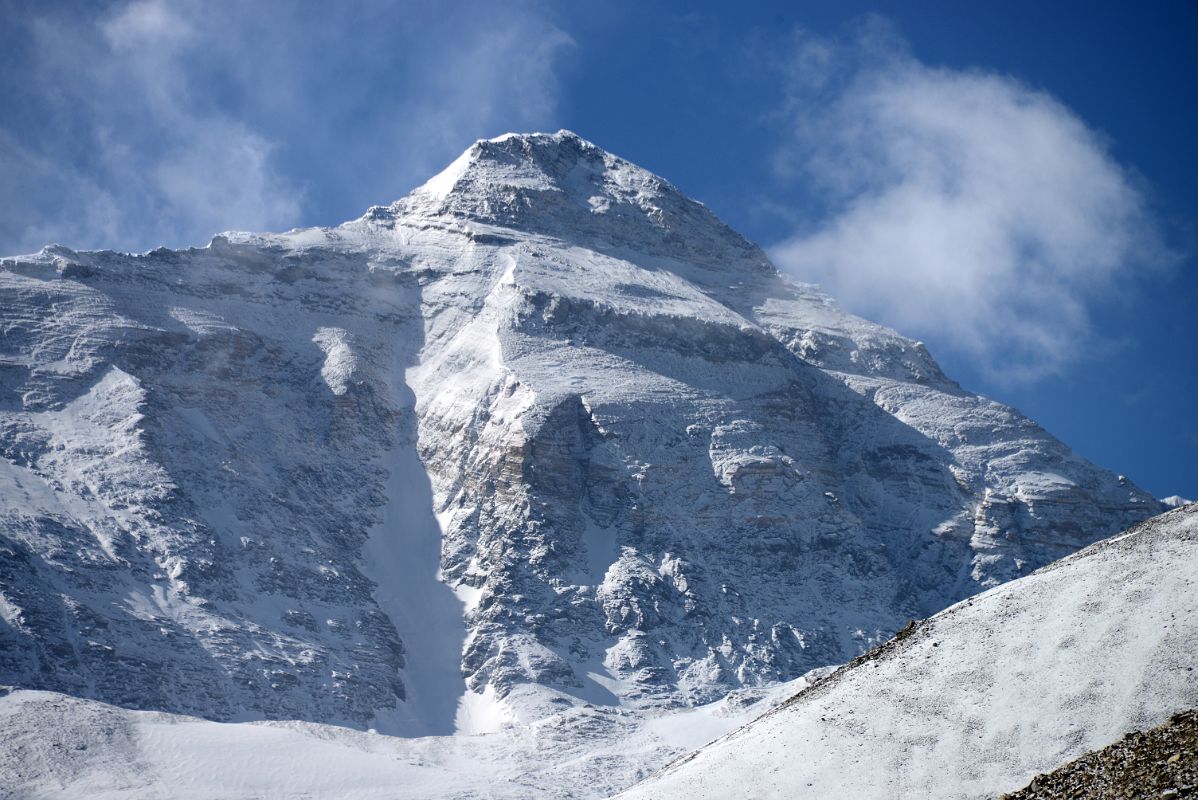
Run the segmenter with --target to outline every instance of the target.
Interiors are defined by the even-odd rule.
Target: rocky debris
[[[1130,733],[1114,744],[1081,757],[1049,773],[1038,775],[1022,790],[1000,795],[1000,800],[1059,800],[1063,798],[1095,800],[1168,800],[1198,796],[1198,709],[1174,714],[1166,723],[1147,730]]]

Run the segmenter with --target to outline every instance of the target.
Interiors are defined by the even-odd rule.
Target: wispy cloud
[[[809,183],[827,202],[827,216],[816,226],[801,230],[772,249],[778,265],[802,279],[819,283],[849,308],[974,359],[995,379],[1033,380],[1063,368],[1093,339],[1089,305],[1113,293],[1138,270],[1170,260],[1144,200],[1132,177],[1111,156],[1102,138],[1055,98],[1005,75],[931,67],[911,56],[904,41],[882,21],[871,18],[847,42],[800,34],[789,66],[787,116],[794,133],[777,157],[780,174]]]
[[[0,82],[0,131],[0,251],[27,251],[56,240],[72,246],[132,249],[206,242],[213,233],[230,228],[264,230],[337,221],[404,194],[476,138],[516,128],[549,126],[556,109],[558,60],[572,41],[531,7],[496,9],[479,1],[444,11],[419,3],[284,4],[147,0],[123,0],[103,6],[6,8],[7,40],[20,43],[22,57],[10,59]]]

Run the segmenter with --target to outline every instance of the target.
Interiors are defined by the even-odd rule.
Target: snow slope
[[[1034,776],[1115,741],[1127,732],[1156,726],[1176,712],[1198,706],[1198,504],[1164,514],[1039,571],[954,606],[919,625],[905,639],[840,670],[762,718],[683,759],[622,794],[620,798],[696,798],[893,797],[986,798],[1022,787]]]
[[[715,701],[734,688],[773,684],[855,656],[916,618],[1042,565],[1161,510],[1158,502],[1127,481],[1089,464],[1012,408],[969,393],[944,376],[923,345],[842,311],[825,295],[782,278],[758,249],[665,181],[567,132],[483,140],[412,195],[336,228],[218,236],[205,248],[134,255],[53,248],[0,263],[0,683],[220,721],[301,720],[410,736],[486,731],[591,704],[620,709],[669,708]]]
[[[21,690],[0,699],[0,798],[96,800],[100,798],[221,798],[225,800],[257,800],[261,798],[433,798],[471,800],[478,798],[602,798],[636,781],[664,763],[751,720],[808,682],[801,679],[766,690],[735,693],[715,704],[693,709],[639,713],[621,709],[588,707],[560,712],[530,725],[508,726],[502,733],[414,738],[388,737],[341,727],[299,722],[220,723],[158,712],[134,711],[55,693]]]

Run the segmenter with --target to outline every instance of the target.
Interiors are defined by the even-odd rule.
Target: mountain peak
[[[389,209],[395,216],[446,216],[553,237],[601,249],[614,245],[703,265],[737,266],[748,260],[755,271],[775,272],[762,251],[723,223],[703,204],[691,199],[663,178],[605,150],[569,130],[552,133],[508,133],[492,139],[479,140],[442,171]]]
[[[556,133],[507,133],[491,139],[480,139],[442,171],[416,190],[415,194],[442,200],[454,193],[462,194],[484,186],[488,188],[533,189],[565,191],[570,188],[581,188],[578,178],[595,177],[620,164],[643,173],[648,177],[657,178],[614,156],[570,131],[562,129]]]

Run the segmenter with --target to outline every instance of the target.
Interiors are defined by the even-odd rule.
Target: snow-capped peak
[[[724,224],[703,204],[691,199],[663,178],[608,152],[568,130],[551,133],[509,134],[476,142],[443,171],[386,210],[371,210],[371,220],[393,220],[400,217],[447,217],[548,236],[590,247],[620,246],[693,264],[772,275],[774,270],[761,250]]]
[[[609,171],[634,171],[659,184],[666,183],[642,169],[615,157],[574,133],[564,129],[554,133],[507,133],[495,138],[478,140],[441,172],[416,190],[416,194],[443,200],[451,193],[466,194],[483,189],[488,192],[505,189],[525,189],[567,192],[571,189],[585,188],[585,183],[594,182]]]

